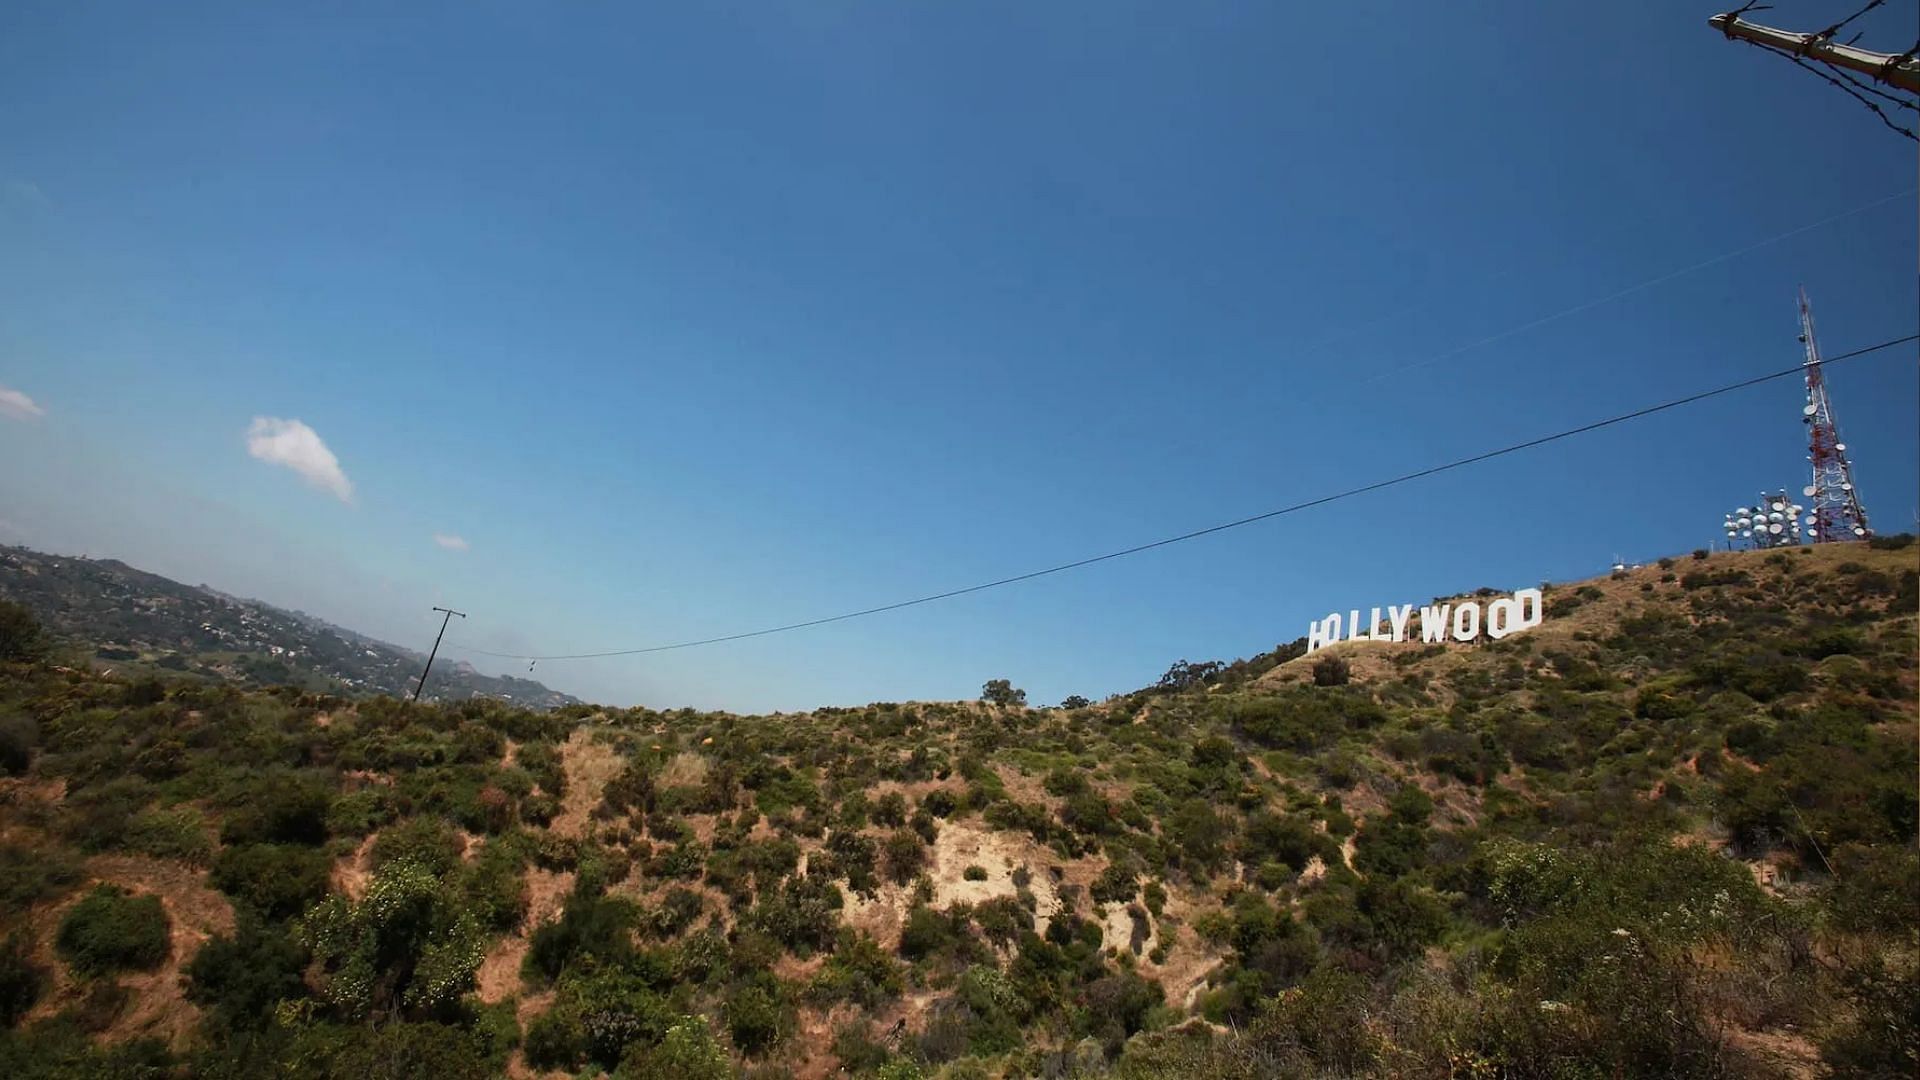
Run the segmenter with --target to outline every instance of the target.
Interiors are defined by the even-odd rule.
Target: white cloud
[[[0,191],[0,204],[11,204],[30,209],[45,209],[51,206],[50,201],[38,185],[30,181],[13,180],[7,183]]]
[[[435,533],[432,538],[434,543],[444,549],[455,551],[467,551],[470,545],[465,539],[457,535],[440,533]]]
[[[270,417],[254,417],[247,434],[248,453],[257,460],[286,467],[296,472],[310,485],[333,494],[343,502],[352,503],[353,486],[342,470],[336,457],[315,431],[299,420]]]
[[[4,385],[0,385],[0,414],[19,419],[31,419],[44,415],[45,410],[26,394]]]

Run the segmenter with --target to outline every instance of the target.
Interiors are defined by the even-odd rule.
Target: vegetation
[[[116,886],[101,884],[71,908],[61,921],[55,940],[60,955],[77,975],[93,976],[131,969],[146,969],[158,966],[169,954],[171,924],[158,897],[149,895],[135,896]]]
[[[638,1076],[1093,1077],[1480,1077],[1914,1075],[1920,976],[1920,856],[1915,855],[1915,548],[1892,540],[1792,555],[1710,553],[1549,592],[1546,625],[1489,645],[1343,644],[1307,659],[1300,641],[1233,663],[1183,661],[1136,693],[1033,710],[1005,679],[987,683],[979,703],[881,704],[774,717],[571,706],[544,713],[488,701],[434,704],[93,671],[62,648],[0,662],[0,1072],[16,1077],[499,1076],[510,1067]]]

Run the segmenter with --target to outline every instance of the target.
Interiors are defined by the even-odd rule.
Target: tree
[[[9,601],[0,601],[0,661],[29,661],[38,659],[45,654],[47,643],[41,626],[30,610],[23,605]]]
[[[1088,707],[1091,703],[1086,697],[1077,694],[1070,695],[1062,701],[1060,707],[1064,709],[1076,709]]]
[[[1218,675],[1225,666],[1219,661],[1208,661],[1195,664],[1183,659],[1171,666],[1158,682],[1156,689],[1162,692],[1180,692],[1206,683]]]
[[[1026,691],[1012,687],[1008,679],[995,679],[985,682],[980,699],[989,704],[1003,707],[1026,706]]]
[[[1347,685],[1350,680],[1350,665],[1345,659],[1337,656],[1327,656],[1314,664],[1312,670],[1315,686],[1328,687]]]

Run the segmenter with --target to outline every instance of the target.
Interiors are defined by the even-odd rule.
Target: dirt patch
[[[704,782],[710,769],[710,762],[701,754],[691,751],[681,751],[667,761],[659,776],[660,787],[696,787]]]
[[[967,822],[948,822],[941,828],[932,847],[930,875],[935,887],[935,906],[943,907],[955,902],[974,904],[1018,893],[1012,878],[1014,871],[1024,865],[1035,871],[1035,879],[1030,885],[1038,897],[1044,889],[1049,914],[1059,906],[1047,876],[1038,870],[1038,864],[1052,856],[1024,837],[1012,833],[988,831]],[[976,881],[965,880],[965,871],[973,865],[986,870],[987,878]]]
[[[556,995],[551,989],[520,998],[516,1008],[516,1018],[523,1031],[532,1020],[545,1012],[551,1007]],[[559,1071],[543,1072],[528,1065],[521,1050],[516,1049],[509,1056],[506,1069],[506,1075],[517,1080],[563,1080],[568,1074]]]
[[[549,871],[534,866],[526,872],[528,904],[524,927],[530,930],[558,918],[567,897],[574,888],[576,874],[572,871]]]
[[[199,1020],[200,1010],[185,999],[182,971],[211,936],[233,932],[234,914],[228,899],[207,884],[205,873],[179,863],[129,855],[107,855],[89,859],[85,868],[93,882],[115,884],[135,893],[158,896],[171,924],[171,948],[167,958],[155,971],[126,973],[115,980],[130,992],[126,1006],[100,1037],[116,1043],[134,1038],[157,1038],[178,1050],[186,1047]],[[37,912],[30,922],[37,944],[36,960],[54,974],[48,996],[29,1014],[29,1022],[56,1014],[79,1001],[85,992],[54,953],[51,940],[63,914],[91,888],[91,884],[59,902]]]
[[[561,810],[551,823],[549,831],[556,836],[579,837],[586,831],[592,809],[601,801],[606,784],[625,767],[625,760],[612,745],[596,740],[587,728],[577,728],[561,748],[562,766],[566,776],[566,790],[561,802]]]
[[[783,953],[773,966],[773,974],[781,980],[788,983],[805,984],[813,978],[824,964],[826,959],[825,954],[817,954],[804,960],[798,958],[789,953]]]
[[[492,1004],[507,1000],[517,995],[522,990],[521,968],[529,947],[528,939],[519,935],[511,935],[498,941],[484,958],[476,975],[478,997],[482,1003]]]
[[[1161,919],[1153,920],[1152,934],[1143,952],[1150,954],[1164,944],[1166,951],[1162,963],[1156,964],[1144,956],[1140,965],[1141,973],[1160,982],[1168,1004],[1177,1009],[1192,1010],[1211,973],[1221,963],[1221,957],[1194,934],[1189,925],[1192,919],[1203,911],[1217,909],[1218,903],[1211,897],[1178,889],[1171,889]]]
[[[0,839],[31,842],[50,822],[66,795],[66,780],[60,779],[0,778]]]
[[[357,903],[364,897],[372,876],[371,855],[377,834],[369,834],[350,855],[344,856],[335,862],[330,873],[330,886],[333,892],[337,892]]]
[[[1310,857],[1305,867],[1301,870],[1298,880],[1301,885],[1309,885],[1322,879],[1326,876],[1327,867],[1323,859],[1318,854]]]
[[[1799,1080],[1829,1075],[1818,1050],[1812,1042],[1798,1033],[1774,1031],[1759,1032],[1733,1028],[1726,1035],[1728,1043],[1737,1053],[1766,1070],[1767,1074]]]

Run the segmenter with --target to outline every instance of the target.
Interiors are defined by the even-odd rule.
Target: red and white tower
[[[1807,399],[1802,418],[1808,429],[1812,482],[1802,490],[1808,501],[1808,537],[1815,543],[1857,540],[1871,536],[1866,515],[1862,508],[1844,443],[1840,439],[1822,372],[1822,362],[1818,352],[1811,307],[1803,287],[1799,293],[1800,339],[1804,346]]]

